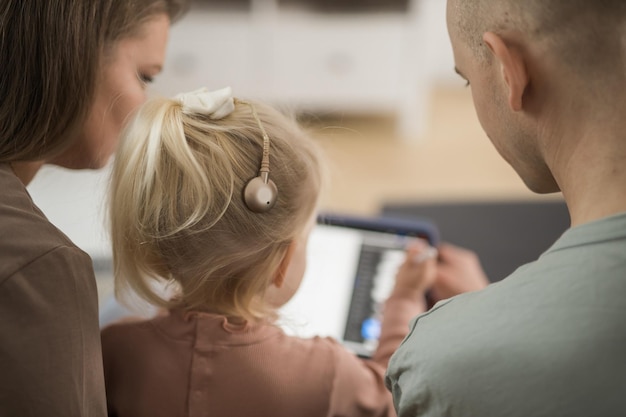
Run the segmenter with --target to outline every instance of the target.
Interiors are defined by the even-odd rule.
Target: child
[[[435,264],[426,246],[418,244],[407,251],[407,259],[399,270],[394,290],[386,303],[379,346],[371,360],[360,359],[330,338],[303,339],[287,335],[276,325],[277,309],[286,303],[297,290],[304,273],[307,239],[315,220],[322,179],[321,160],[314,142],[291,120],[265,105],[233,99],[229,88],[210,93],[205,90],[180,95],[177,99],[152,99],[140,111],[126,131],[112,170],[111,223],[117,292],[122,293],[130,289],[158,307],[168,308],[170,313],[147,321],[114,324],[103,330],[102,337],[107,397],[110,416],[147,416],[394,416],[391,396],[383,384],[387,361],[407,333],[409,320],[424,310],[424,292],[434,280]],[[168,299],[154,289],[156,282],[168,282],[175,293]]]

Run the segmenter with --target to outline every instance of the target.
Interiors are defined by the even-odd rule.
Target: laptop
[[[281,325],[286,333],[300,337],[327,336],[335,338],[360,357],[371,357],[377,347],[381,321],[381,308],[394,286],[396,271],[405,258],[404,249],[410,240],[418,238],[424,239],[434,246],[438,243],[438,231],[434,223],[424,220],[411,220],[382,217],[363,217],[335,214],[321,214],[311,233],[307,251],[307,267],[301,286],[295,295],[281,310]]]

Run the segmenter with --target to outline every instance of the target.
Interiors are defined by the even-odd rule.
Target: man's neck
[[[578,139],[577,143],[573,151],[566,157],[562,154],[560,166],[556,167],[557,179],[569,208],[572,226],[578,225],[619,213],[626,212],[626,139],[622,131],[615,135],[615,130],[603,134],[599,129],[592,134]]]

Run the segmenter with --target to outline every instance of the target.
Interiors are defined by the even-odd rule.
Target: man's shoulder
[[[586,406],[584,399],[589,393],[606,399],[607,403],[615,403],[622,395],[615,388],[624,384],[626,368],[622,354],[626,346],[626,325],[622,319],[626,302],[618,295],[597,296],[607,288],[583,272],[579,275],[551,280],[541,264],[528,266],[499,283],[493,284],[479,292],[464,294],[443,302],[414,321],[410,334],[391,359],[387,375],[387,384],[393,390],[396,403],[401,415],[496,415],[512,407],[516,410],[509,415],[529,415],[534,410],[554,403],[555,398],[567,398],[567,404],[556,405],[550,412],[565,409],[572,411],[569,415],[586,415],[573,410],[584,410]]]

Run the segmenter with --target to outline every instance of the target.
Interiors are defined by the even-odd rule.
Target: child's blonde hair
[[[221,314],[248,319],[267,317],[272,314],[271,308],[260,302],[262,294],[272,281],[291,241],[299,235],[316,208],[322,180],[322,170],[317,146],[292,119],[263,104],[254,103],[259,118],[270,139],[270,177],[278,187],[278,198],[275,206],[266,213],[254,213],[247,208],[243,200],[243,191],[247,182],[258,174],[262,157],[263,137],[250,105],[236,101],[234,112],[222,119],[214,120],[203,114],[187,114],[178,100],[155,98],[144,105],[124,133],[113,167],[110,196],[110,217],[117,296],[124,295],[130,289],[152,304],[160,307],[210,310]],[[154,281],[175,282],[179,290],[174,298],[166,299],[154,290]]]

